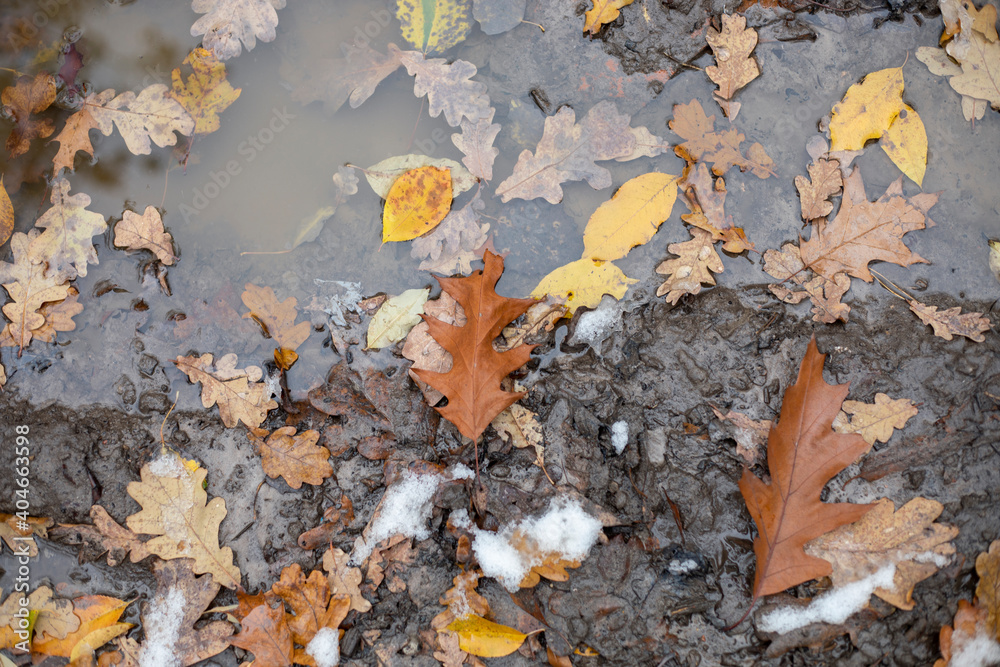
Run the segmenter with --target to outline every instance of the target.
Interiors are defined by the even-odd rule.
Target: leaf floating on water
[[[411,329],[421,321],[421,314],[430,292],[429,288],[408,290],[397,296],[387,300],[379,309],[370,323],[367,334],[367,347],[374,349],[379,349],[404,339]]]
[[[655,172],[651,172],[628,180],[610,199],[599,207],[590,218],[584,232],[584,250],[583,257],[598,260],[614,260],[626,256],[632,247],[644,244],[653,237],[661,224],[669,217],[677,196],[677,176]]]
[[[68,297],[70,288],[67,276],[63,273],[55,272],[46,276],[48,264],[44,262],[36,264],[32,262],[29,253],[30,245],[41,235],[39,230],[33,229],[27,234],[16,232],[9,241],[14,263],[0,262],[0,281],[13,301],[3,306],[3,313],[12,321],[4,327],[0,339],[3,343],[23,348],[29,344],[36,330],[40,330],[47,322],[40,310],[45,304],[62,301]]]
[[[715,285],[715,280],[712,273],[722,273],[724,268],[721,258],[715,250],[712,235],[707,231],[697,228],[689,230],[693,238],[686,242],[669,244],[667,251],[679,257],[663,261],[656,269],[656,273],[669,276],[657,290],[656,296],[666,295],[666,301],[675,305],[683,294],[700,294],[702,284]]]
[[[851,283],[850,278],[844,273],[835,274],[832,279],[815,274],[803,265],[798,246],[792,243],[786,243],[781,250],[766,250],[763,256],[765,272],[783,282],[769,285],[769,290],[784,303],[798,303],[808,296],[813,300],[813,321],[831,323],[840,320],[847,321],[850,307],[839,300],[850,290]],[[802,291],[795,291],[792,285],[802,287]]]
[[[447,276],[458,274],[467,275],[472,272],[472,262],[479,258],[475,252],[486,244],[490,225],[486,223],[480,224],[478,211],[482,210],[485,206],[478,194],[464,207],[456,211],[451,211],[439,225],[430,232],[414,240],[411,249],[411,257],[422,260],[418,268],[423,271],[428,271]]]
[[[846,93],[842,101],[833,106],[829,127],[832,151],[851,150],[861,150],[868,139],[879,139],[905,107],[902,98],[902,94],[904,85],[902,67],[885,69],[867,74],[862,82],[852,85]]]
[[[154,84],[137,93],[127,91],[115,97],[115,91],[111,89],[89,95],[83,100],[83,107],[87,109],[101,133],[108,137],[116,125],[129,151],[137,155],[151,154],[151,142],[161,147],[176,145],[175,132],[190,136],[195,130],[195,121],[183,106],[169,95],[169,91],[165,84]]]
[[[14,85],[4,88],[0,96],[0,101],[8,107],[15,123],[5,143],[11,160],[27,152],[33,139],[48,137],[54,132],[54,125],[51,119],[35,119],[31,116],[45,110],[55,101],[57,89],[54,77],[46,72],[40,72],[33,78],[26,75],[18,77]]]
[[[752,144],[744,157],[739,148],[746,137],[734,127],[730,127],[720,132],[715,131],[715,116],[706,116],[703,108],[698,100],[693,100],[687,104],[674,105],[674,118],[668,122],[668,128],[686,140],[674,148],[675,153],[692,165],[701,161],[713,163],[712,172],[719,177],[735,165],[742,171],[750,170],[754,175],[765,179],[774,174],[773,169],[774,163],[759,143]]]
[[[53,140],[61,145],[53,161],[54,168],[53,176],[58,176],[61,169],[66,168],[73,172],[75,155],[79,151],[83,151],[94,158],[94,149],[89,136],[89,130],[98,129],[99,125],[87,106],[82,106],[79,110],[68,118],[62,130]]]
[[[904,109],[882,136],[879,143],[883,150],[902,172],[920,186],[926,170],[928,144],[926,132],[923,122],[917,112],[908,106],[904,105]]]
[[[442,52],[456,45],[465,39],[472,30],[472,0],[397,0],[396,15],[402,25],[402,34],[404,39],[415,48],[427,53]]]
[[[202,386],[202,404],[206,409],[218,404],[220,415],[225,426],[231,428],[241,421],[250,428],[258,428],[270,410],[277,408],[278,404],[270,398],[270,393],[265,384],[259,381],[264,374],[258,366],[249,366],[244,369],[236,369],[237,355],[230,353],[213,362],[213,354],[205,354],[200,357],[192,356],[188,357],[180,356],[173,361],[180,370],[186,374],[191,382],[200,382]]]
[[[583,32],[588,32],[592,35],[596,35],[604,25],[617,19],[620,14],[620,9],[631,4],[635,0],[592,0],[592,8],[585,13]]]
[[[315,214],[302,220],[299,225],[299,230],[294,238],[286,245],[286,249],[293,249],[304,243],[314,241],[323,229],[326,220],[332,217],[336,211],[351,195],[356,194],[359,180],[352,167],[341,166],[332,178],[335,190],[333,204],[317,210]]]
[[[492,108],[486,92],[486,85],[470,78],[477,73],[477,69],[473,64],[463,60],[456,60],[449,64],[444,58],[427,59],[422,53],[415,51],[399,51],[394,45],[389,44],[389,55],[397,55],[409,74],[414,77],[414,93],[416,97],[428,96],[428,114],[435,118],[443,113],[448,124],[452,127],[458,127],[464,118],[474,122],[489,115]]]
[[[218,114],[230,106],[240,95],[242,89],[234,89],[227,79],[225,66],[208,49],[196,48],[184,59],[183,64],[191,66],[193,72],[183,82],[180,67],[172,71],[172,91],[167,94],[178,101],[195,121],[194,134],[204,135],[215,131],[221,126]]]
[[[161,262],[166,265],[173,265],[177,258],[174,253],[172,236],[165,231],[160,214],[153,206],[147,206],[142,215],[126,210],[123,214],[123,219],[115,225],[114,246],[133,250],[148,250],[154,253]]]
[[[227,60],[241,54],[241,42],[249,52],[255,47],[257,38],[264,42],[273,41],[276,35],[276,27],[278,23],[277,10],[285,7],[287,0],[192,0],[192,10],[200,14],[205,14],[192,25],[190,35],[195,36],[204,35],[202,43],[205,48],[213,52],[219,60]]]
[[[820,158],[807,166],[809,175],[808,179],[800,175],[795,177],[795,185],[799,193],[802,219],[808,221],[824,218],[833,210],[833,205],[828,199],[840,192],[843,186],[843,179],[839,161]]]
[[[570,316],[581,306],[593,309],[599,305],[604,294],[608,294],[619,300],[624,296],[630,286],[638,281],[627,276],[614,263],[584,258],[555,269],[542,279],[532,292],[530,296],[541,299],[549,296],[565,301],[567,312]]]
[[[311,324],[305,321],[295,324],[298,314],[296,297],[290,297],[280,303],[271,287],[259,287],[248,282],[241,297],[250,312],[243,315],[243,319],[253,319],[265,328],[267,335],[275,340],[282,349],[295,350],[307,339],[312,330]]]
[[[705,163],[700,163],[693,169],[688,169],[686,177],[680,182],[684,193],[684,201],[691,212],[680,216],[685,223],[711,233],[713,242],[724,241],[723,249],[728,252],[738,254],[755,248],[754,244],[748,240],[743,229],[734,226],[732,217],[725,214],[724,206],[727,193],[724,179],[720,177],[713,180]]]
[[[759,76],[760,68],[756,61],[751,55],[758,41],[757,33],[751,28],[746,28],[746,17],[738,15],[721,14],[722,31],[718,31],[709,25],[706,36],[706,40],[711,48],[715,57],[716,65],[707,67],[705,71],[709,78],[718,85],[720,89],[713,95],[731,121],[736,115],[740,107],[739,103],[729,102],[737,91]]]
[[[462,133],[451,134],[451,140],[460,151],[466,156],[462,161],[473,175],[485,181],[490,181],[493,177],[493,164],[500,151],[492,145],[502,127],[492,122],[496,109],[490,108],[489,115],[481,118],[476,121],[463,120],[461,124]]]
[[[443,220],[450,210],[452,202],[452,182],[450,170],[427,165],[408,171],[395,180],[387,195],[383,215],[382,242],[411,240],[426,233],[435,227]]]
[[[363,171],[373,191],[383,199],[387,198],[390,189],[394,182],[403,174],[418,167],[432,166],[451,171],[453,198],[472,188],[477,182],[476,178],[461,164],[454,160],[446,158],[431,158],[425,155],[413,154],[408,154],[385,159]]]
[[[48,262],[47,274],[64,273],[70,278],[87,275],[87,263],[98,264],[98,257],[91,238],[107,230],[107,225],[102,215],[85,209],[91,202],[90,196],[82,192],[69,196],[71,186],[66,178],[59,178],[52,183],[51,198],[52,206],[36,221],[35,226],[45,230],[43,234],[31,241],[29,252],[32,261],[36,263]]]
[[[473,15],[484,34],[495,35],[503,33],[512,29],[521,23],[524,17],[527,4],[527,0],[473,0]]]

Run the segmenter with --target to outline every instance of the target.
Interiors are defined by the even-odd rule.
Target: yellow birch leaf
[[[3,179],[0,175],[0,245],[4,245],[11,236],[14,228],[14,212],[12,203],[6,190],[3,185]]]
[[[472,25],[472,0],[397,0],[396,16],[400,21],[403,38],[411,45],[427,54],[444,51],[464,40],[471,31]]]
[[[880,141],[882,149],[904,174],[920,186],[926,170],[928,143],[925,127],[917,112],[908,106],[904,105],[904,109],[888,129],[883,134]]]
[[[35,641],[32,646],[33,652],[37,654],[70,658],[76,646],[96,631],[119,624],[118,620],[129,603],[112,597],[97,595],[91,595],[73,599],[73,613],[81,620],[78,628],[61,639],[53,638],[47,641]],[[94,649],[98,648],[120,634],[120,632],[96,644],[88,642]],[[128,628],[132,625],[125,624]]]
[[[889,128],[893,121],[905,107],[902,98],[904,84],[902,67],[885,69],[870,73],[861,82],[850,86],[842,101],[833,106],[829,129],[831,137],[831,151],[861,150],[868,139],[878,139]]]
[[[406,241],[416,238],[429,231],[442,221],[449,211],[452,203],[452,183],[450,170],[431,166],[425,166],[406,172],[395,181],[389,190],[383,214],[383,242],[394,241]]]
[[[479,657],[501,657],[511,654],[521,646],[528,635],[524,634],[513,628],[495,623],[479,616],[471,615],[454,621],[448,625],[447,629],[456,633],[459,638],[459,645],[462,650]]]
[[[593,35],[598,33],[604,24],[606,24],[617,19],[620,13],[621,8],[631,4],[635,0],[593,0],[593,8],[589,10],[585,13],[585,24],[583,30],[585,32],[589,32]]]
[[[652,172],[634,178],[623,184],[610,200],[602,204],[591,217],[584,232],[585,249],[582,257],[598,260],[614,260],[625,256],[631,248],[648,242],[670,214],[677,197],[677,177],[667,174]]]
[[[401,294],[386,301],[379,309],[370,323],[367,335],[367,344],[369,348],[378,349],[385,347],[405,338],[411,329],[422,320],[420,315],[428,298],[430,290],[426,288],[406,290]]]
[[[167,95],[178,101],[195,121],[194,134],[206,134],[219,130],[220,122],[218,114],[230,106],[241,95],[241,89],[235,89],[226,79],[226,67],[210,51],[199,47],[190,52],[182,63],[191,66],[193,73],[187,77],[187,81],[183,82],[180,67],[172,71],[172,89]]]
[[[570,316],[580,307],[597,308],[604,294],[610,294],[616,299],[622,299],[630,285],[639,282],[626,276],[614,263],[584,258],[570,263],[556,269],[543,278],[529,296],[536,298],[543,298],[547,296],[564,299]]]

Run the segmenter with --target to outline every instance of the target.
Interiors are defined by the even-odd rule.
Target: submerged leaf
[[[150,250],[164,265],[171,265],[178,259],[174,253],[172,236],[166,232],[159,212],[152,206],[147,206],[142,215],[126,210],[123,214],[123,219],[115,225],[115,232],[114,245],[131,250]]]
[[[448,124],[452,127],[458,127],[464,118],[473,122],[490,115],[492,107],[489,98],[486,94],[486,85],[470,78],[477,73],[477,69],[473,64],[463,60],[457,60],[448,64],[444,58],[427,59],[422,53],[415,51],[398,51],[395,46],[390,44],[389,49],[390,55],[397,54],[409,74],[414,77],[414,93],[417,97],[428,96],[428,112],[431,117],[437,117],[443,113]]]
[[[15,158],[27,152],[32,139],[49,137],[54,131],[53,121],[48,118],[40,120],[32,118],[33,115],[45,110],[55,101],[57,91],[55,78],[47,72],[40,72],[33,78],[26,75],[18,77],[14,85],[3,89],[0,99],[3,105],[7,106],[15,124],[5,144],[11,159]]]
[[[184,59],[183,64],[191,66],[193,73],[189,75],[186,82],[182,80],[180,67],[172,71],[172,90],[168,95],[178,101],[195,121],[194,134],[204,135],[216,131],[220,125],[219,114],[231,105],[240,95],[242,89],[234,89],[226,79],[226,67],[210,52],[203,48],[196,48]]]
[[[738,15],[721,14],[722,31],[718,31],[709,26],[706,36],[706,40],[712,49],[717,65],[707,67],[705,71],[709,78],[720,87],[714,95],[730,119],[734,118],[739,107],[729,102],[739,89],[746,85],[760,74],[760,68],[751,55],[758,41],[757,33],[751,28],[746,28],[746,17]]]
[[[412,328],[421,321],[421,314],[430,292],[429,288],[408,290],[399,295],[387,300],[379,309],[370,323],[367,334],[367,347],[377,349],[390,345],[403,339]]]
[[[31,241],[29,252],[32,261],[36,263],[48,262],[47,274],[64,273],[70,278],[87,275],[87,263],[99,263],[91,238],[107,230],[107,225],[102,215],[85,209],[91,202],[90,196],[82,192],[69,196],[71,186],[65,178],[59,178],[52,183],[51,199],[52,206],[36,221],[35,226],[45,230],[43,234]]]

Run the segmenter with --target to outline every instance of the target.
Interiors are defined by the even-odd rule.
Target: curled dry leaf
[[[134,250],[144,249],[153,252],[164,265],[171,265],[175,263],[177,258],[174,252],[173,240],[171,235],[165,231],[160,213],[152,206],[148,206],[141,216],[133,211],[124,211],[122,220],[115,225],[115,233],[114,246]]]
[[[698,228],[689,230],[693,238],[686,242],[669,244],[667,251],[679,257],[663,261],[656,269],[657,274],[669,276],[657,290],[657,296],[666,295],[666,301],[675,305],[683,294],[700,294],[702,284],[716,285],[712,273],[721,273],[724,269],[721,258],[714,249],[712,235],[708,232]]]
[[[674,105],[674,118],[668,124],[670,129],[685,140],[674,148],[675,153],[692,165],[702,161],[713,164],[712,171],[715,175],[720,176],[733,166],[738,166],[744,172],[748,170],[761,179],[774,175],[773,162],[759,143],[752,144],[745,157],[739,149],[746,136],[731,127],[721,132],[716,132],[714,126],[715,116],[706,116],[703,108],[698,100],[692,100],[689,104]]]
[[[592,0],[593,7],[585,13],[583,32],[588,32],[592,35],[596,35],[604,25],[613,21],[619,17],[621,8],[631,4],[635,0]]]
[[[937,306],[929,306],[915,300],[907,300],[911,310],[926,324],[932,326],[934,335],[950,341],[956,335],[964,336],[976,342],[984,342],[985,338],[983,334],[991,329],[992,325],[989,319],[979,312],[962,313],[960,307],[955,307],[939,312]]]
[[[450,170],[431,166],[424,166],[406,172],[394,181],[387,194],[383,215],[382,242],[411,240],[428,232],[438,225],[449,212],[452,202],[452,182]]]
[[[681,182],[684,193],[684,201],[691,212],[680,217],[686,223],[712,233],[713,241],[724,241],[723,248],[727,252],[738,254],[755,248],[754,244],[748,240],[743,229],[734,226],[732,217],[725,214],[724,206],[727,193],[723,177],[713,179],[705,163],[700,163],[693,168],[689,168],[685,177]]]
[[[8,107],[15,124],[5,143],[11,160],[27,152],[32,139],[49,137],[54,131],[53,121],[47,118],[40,120],[31,117],[45,110],[55,101],[57,89],[55,79],[49,72],[40,72],[33,77],[27,75],[19,76],[14,85],[4,88],[0,96],[3,105]]]
[[[626,294],[629,286],[639,281],[627,277],[614,263],[584,258],[567,264],[554,270],[544,277],[532,291],[531,296],[537,299],[549,298],[562,302],[566,309],[567,315],[571,315],[580,307],[595,308],[599,305],[604,294],[608,294],[619,300]]]
[[[443,52],[464,40],[472,30],[472,3],[464,0],[396,0],[396,15],[401,24],[403,38],[415,48],[426,53]]]
[[[892,500],[884,498],[874,503],[871,510],[855,523],[838,528],[811,541],[805,547],[805,552],[811,556],[822,558],[832,564],[831,581],[837,588],[870,576],[889,565],[896,565],[892,588],[876,588],[875,595],[901,609],[908,610],[914,607],[912,596],[914,585],[931,576],[950,561],[956,550],[951,542],[959,533],[958,528],[933,522],[943,512],[943,506],[936,501],[917,497],[895,511]]]
[[[243,315],[243,319],[252,319],[263,328],[265,334],[275,340],[282,349],[295,350],[307,339],[312,329],[310,323],[306,321],[294,324],[298,315],[296,298],[292,297],[280,302],[271,287],[259,287],[248,282],[241,297],[250,312]]]
[[[739,111],[739,104],[730,102],[737,91],[761,74],[756,60],[751,55],[758,41],[757,33],[751,28],[746,28],[746,17],[738,15],[722,14],[720,18],[722,26],[721,32],[710,26],[705,37],[715,56],[716,65],[707,67],[705,71],[709,78],[720,87],[714,95],[729,119],[733,119]]]
[[[261,456],[261,464],[265,473],[272,478],[283,477],[291,488],[300,489],[303,483],[319,486],[325,479],[333,474],[333,469],[329,462],[330,453],[327,448],[315,445],[320,435],[318,431],[308,430],[296,435],[294,426],[286,426],[275,430],[268,435],[266,430],[253,429],[248,436]]]
[[[833,422],[833,429],[840,433],[859,433],[871,446],[878,442],[887,442],[895,429],[902,429],[910,418],[917,414],[918,410],[910,399],[891,399],[885,393],[877,393],[873,405],[857,401],[845,401],[842,407],[842,411]],[[846,415],[852,415],[851,419]]]
[[[137,533],[155,536],[144,545],[149,552],[165,560],[183,558],[193,559],[193,571],[198,574],[209,573],[218,583],[231,589],[240,588],[240,570],[233,562],[233,551],[228,547],[220,547],[218,533],[221,522],[226,516],[225,500],[216,497],[209,501],[203,485],[208,471],[200,466],[191,470],[177,454],[164,450],[158,459],[143,465],[140,471],[141,482],[130,482],[126,491],[143,507],[140,511],[128,517],[126,521],[128,528]]]
[[[669,217],[677,196],[677,177],[667,174],[652,172],[632,178],[620,187],[609,201],[603,203],[592,215],[584,231],[584,248],[583,258],[598,260],[615,260],[625,256],[632,247],[644,244],[650,240],[665,220]]]
[[[757,564],[753,589],[754,599],[782,591],[805,581],[830,574],[832,569],[827,561],[807,554],[803,548],[807,542],[841,526],[859,520],[872,506],[843,503],[823,503],[819,496],[827,482],[869,448],[868,444],[857,434],[837,434],[832,429],[832,423],[848,391],[848,385],[829,385],[822,378],[824,355],[819,354],[814,338],[809,344],[796,383],[785,392],[777,425],[770,432],[768,442],[768,466],[771,478],[769,483],[763,482],[746,468],[738,484],[759,532],[753,543]]]
[[[219,60],[225,60],[240,55],[242,49],[241,44],[249,51],[255,47],[257,38],[264,42],[273,41],[276,35],[276,27],[278,23],[277,10],[285,7],[286,0],[192,0],[192,10],[203,15],[191,27],[191,36],[204,35],[201,42],[205,48],[213,52]]]
[[[220,126],[219,114],[231,105],[240,95],[242,89],[236,89],[227,81],[225,65],[220,62],[213,53],[203,48],[194,48],[182,62],[191,67],[194,72],[187,77],[186,83],[182,78],[181,68],[172,70],[172,90],[167,94],[179,102],[195,122],[193,134],[204,135],[218,130]]]
[[[843,186],[843,178],[841,173],[839,161],[820,158],[807,167],[809,175],[808,179],[800,175],[795,177],[795,185],[799,193],[802,218],[807,221],[824,218],[832,212],[833,204],[829,201],[830,197],[839,193]]]
[[[200,357],[192,356],[188,357],[180,356],[174,360],[175,365],[186,374],[191,382],[200,382],[202,386],[202,405],[207,408],[217,404],[223,423],[230,429],[241,421],[251,428],[258,428],[270,410],[277,408],[278,404],[272,400],[265,384],[261,382],[262,370],[256,366],[249,366],[244,369],[236,369],[237,356],[229,353],[213,363],[213,354],[205,354]]]
[[[442,58],[426,59],[424,54],[417,51],[398,51],[394,45],[389,44],[389,54],[399,58],[409,74],[414,77],[414,93],[416,97],[428,96],[428,114],[435,118],[443,112],[446,120],[451,127],[458,127],[464,118],[474,122],[489,116],[492,109],[489,98],[486,94],[486,85],[480,82],[471,80],[478,70],[473,64],[463,60],[456,60],[449,64]],[[410,2],[414,0],[400,0]]]

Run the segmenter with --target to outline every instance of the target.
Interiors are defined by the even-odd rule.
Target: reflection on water
[[[178,338],[174,333],[176,315],[218,311],[224,303],[242,313],[239,295],[247,282],[274,287],[280,298],[295,296],[303,307],[322,291],[318,280],[360,282],[366,295],[434,285],[431,275],[418,271],[408,243],[380,244],[381,202],[364,181],[327,222],[317,239],[282,254],[263,254],[286,248],[303,222],[332,205],[339,192],[330,178],[344,162],[366,166],[390,156],[414,152],[460,159],[444,117],[430,118],[403,68],[389,77],[363,106],[328,114],[319,102],[303,106],[292,101],[291,90],[358,38],[383,52],[390,41],[402,45],[397,22],[361,0],[341,3],[292,3],[281,11],[277,39],[227,62],[229,81],[243,93],[221,116],[221,130],[195,140],[184,168],[177,159],[187,150],[154,149],[152,156],[132,156],[116,133],[107,138],[92,132],[98,161],[91,166],[81,153],[72,188],[94,198],[89,209],[118,220],[125,206],[141,211],[150,204],[165,209],[164,221],[177,243],[182,261],[168,272],[172,297],[142,279],[139,257],[114,250],[97,238],[101,264],[78,282],[85,308],[75,331],[59,337],[70,345],[32,348],[13,366],[22,370],[9,386],[41,400],[58,398],[75,404],[117,401],[112,386],[124,366],[136,365],[136,328],[162,362],[191,350],[263,357],[252,336]],[[806,17],[821,36],[816,42],[762,43],[755,52],[764,73],[739,95],[743,106],[735,124],[751,141],[760,141],[775,161],[777,177],[764,180],[732,170],[727,175],[727,211],[762,251],[796,239],[802,229],[793,177],[805,173],[807,140],[848,86],[869,71],[900,64],[917,46],[937,44],[940,22],[886,24],[875,34],[870,18]],[[534,149],[543,119],[532,95],[551,81],[565,82],[566,61],[601,57],[601,44],[523,25],[504,35],[489,38],[478,31],[446,56],[472,61],[487,84],[501,125],[495,183],[482,185],[496,248],[510,250],[500,292],[522,297],[550,270],[581,256],[583,225],[614,188],[596,192],[584,183],[567,184],[565,202],[555,207],[542,200],[501,203],[491,195],[524,148]],[[930,160],[924,190],[943,193],[930,215],[937,227],[906,236],[907,245],[933,263],[904,268],[884,264],[880,270],[905,288],[922,278],[934,290],[971,300],[993,300],[999,289],[988,269],[984,234],[998,237],[1000,122],[993,111],[973,127],[962,120],[958,95],[911,56],[904,68],[907,101],[919,111],[929,132]],[[112,87],[119,91],[169,82],[170,72],[199,41],[188,32],[196,17],[186,2],[125,4],[65,2],[40,32],[33,49],[7,55],[13,66],[32,72],[31,57],[72,25],[82,29],[85,66],[79,76],[97,90]],[[674,104],[697,98],[724,125],[706,77],[693,69],[667,82],[660,94],[644,105],[641,95],[615,100],[623,110],[634,112],[633,126],[644,125],[671,142],[677,139],[665,128]],[[31,153],[10,165],[0,158],[8,186],[25,168],[36,173],[14,196],[19,230],[27,230],[46,200],[39,174],[47,171],[56,146],[37,141]],[[685,240],[680,204],[651,243],[636,249],[618,265],[648,292],[667,243]],[[536,62],[532,80],[512,78],[511,53],[549,39],[567,39],[551,62]],[[877,198],[900,172],[873,146],[858,160],[872,201]],[[304,387],[321,375],[334,356],[314,333],[290,379]],[[608,164],[616,186],[651,169],[680,174],[682,162],[670,153],[656,158]],[[754,255],[728,259],[718,282],[732,286],[767,282]],[[893,297],[856,280],[846,300]],[[581,117],[593,86],[585,81],[578,97],[549,101],[578,103]],[[30,15],[34,2],[10,6],[10,16]],[[162,382],[175,388],[183,384],[170,367]],[[150,307],[140,314],[130,310],[139,299]],[[473,196],[470,191],[454,203],[460,208]],[[97,289],[109,280],[122,291]],[[906,180],[907,195],[919,191]]]

